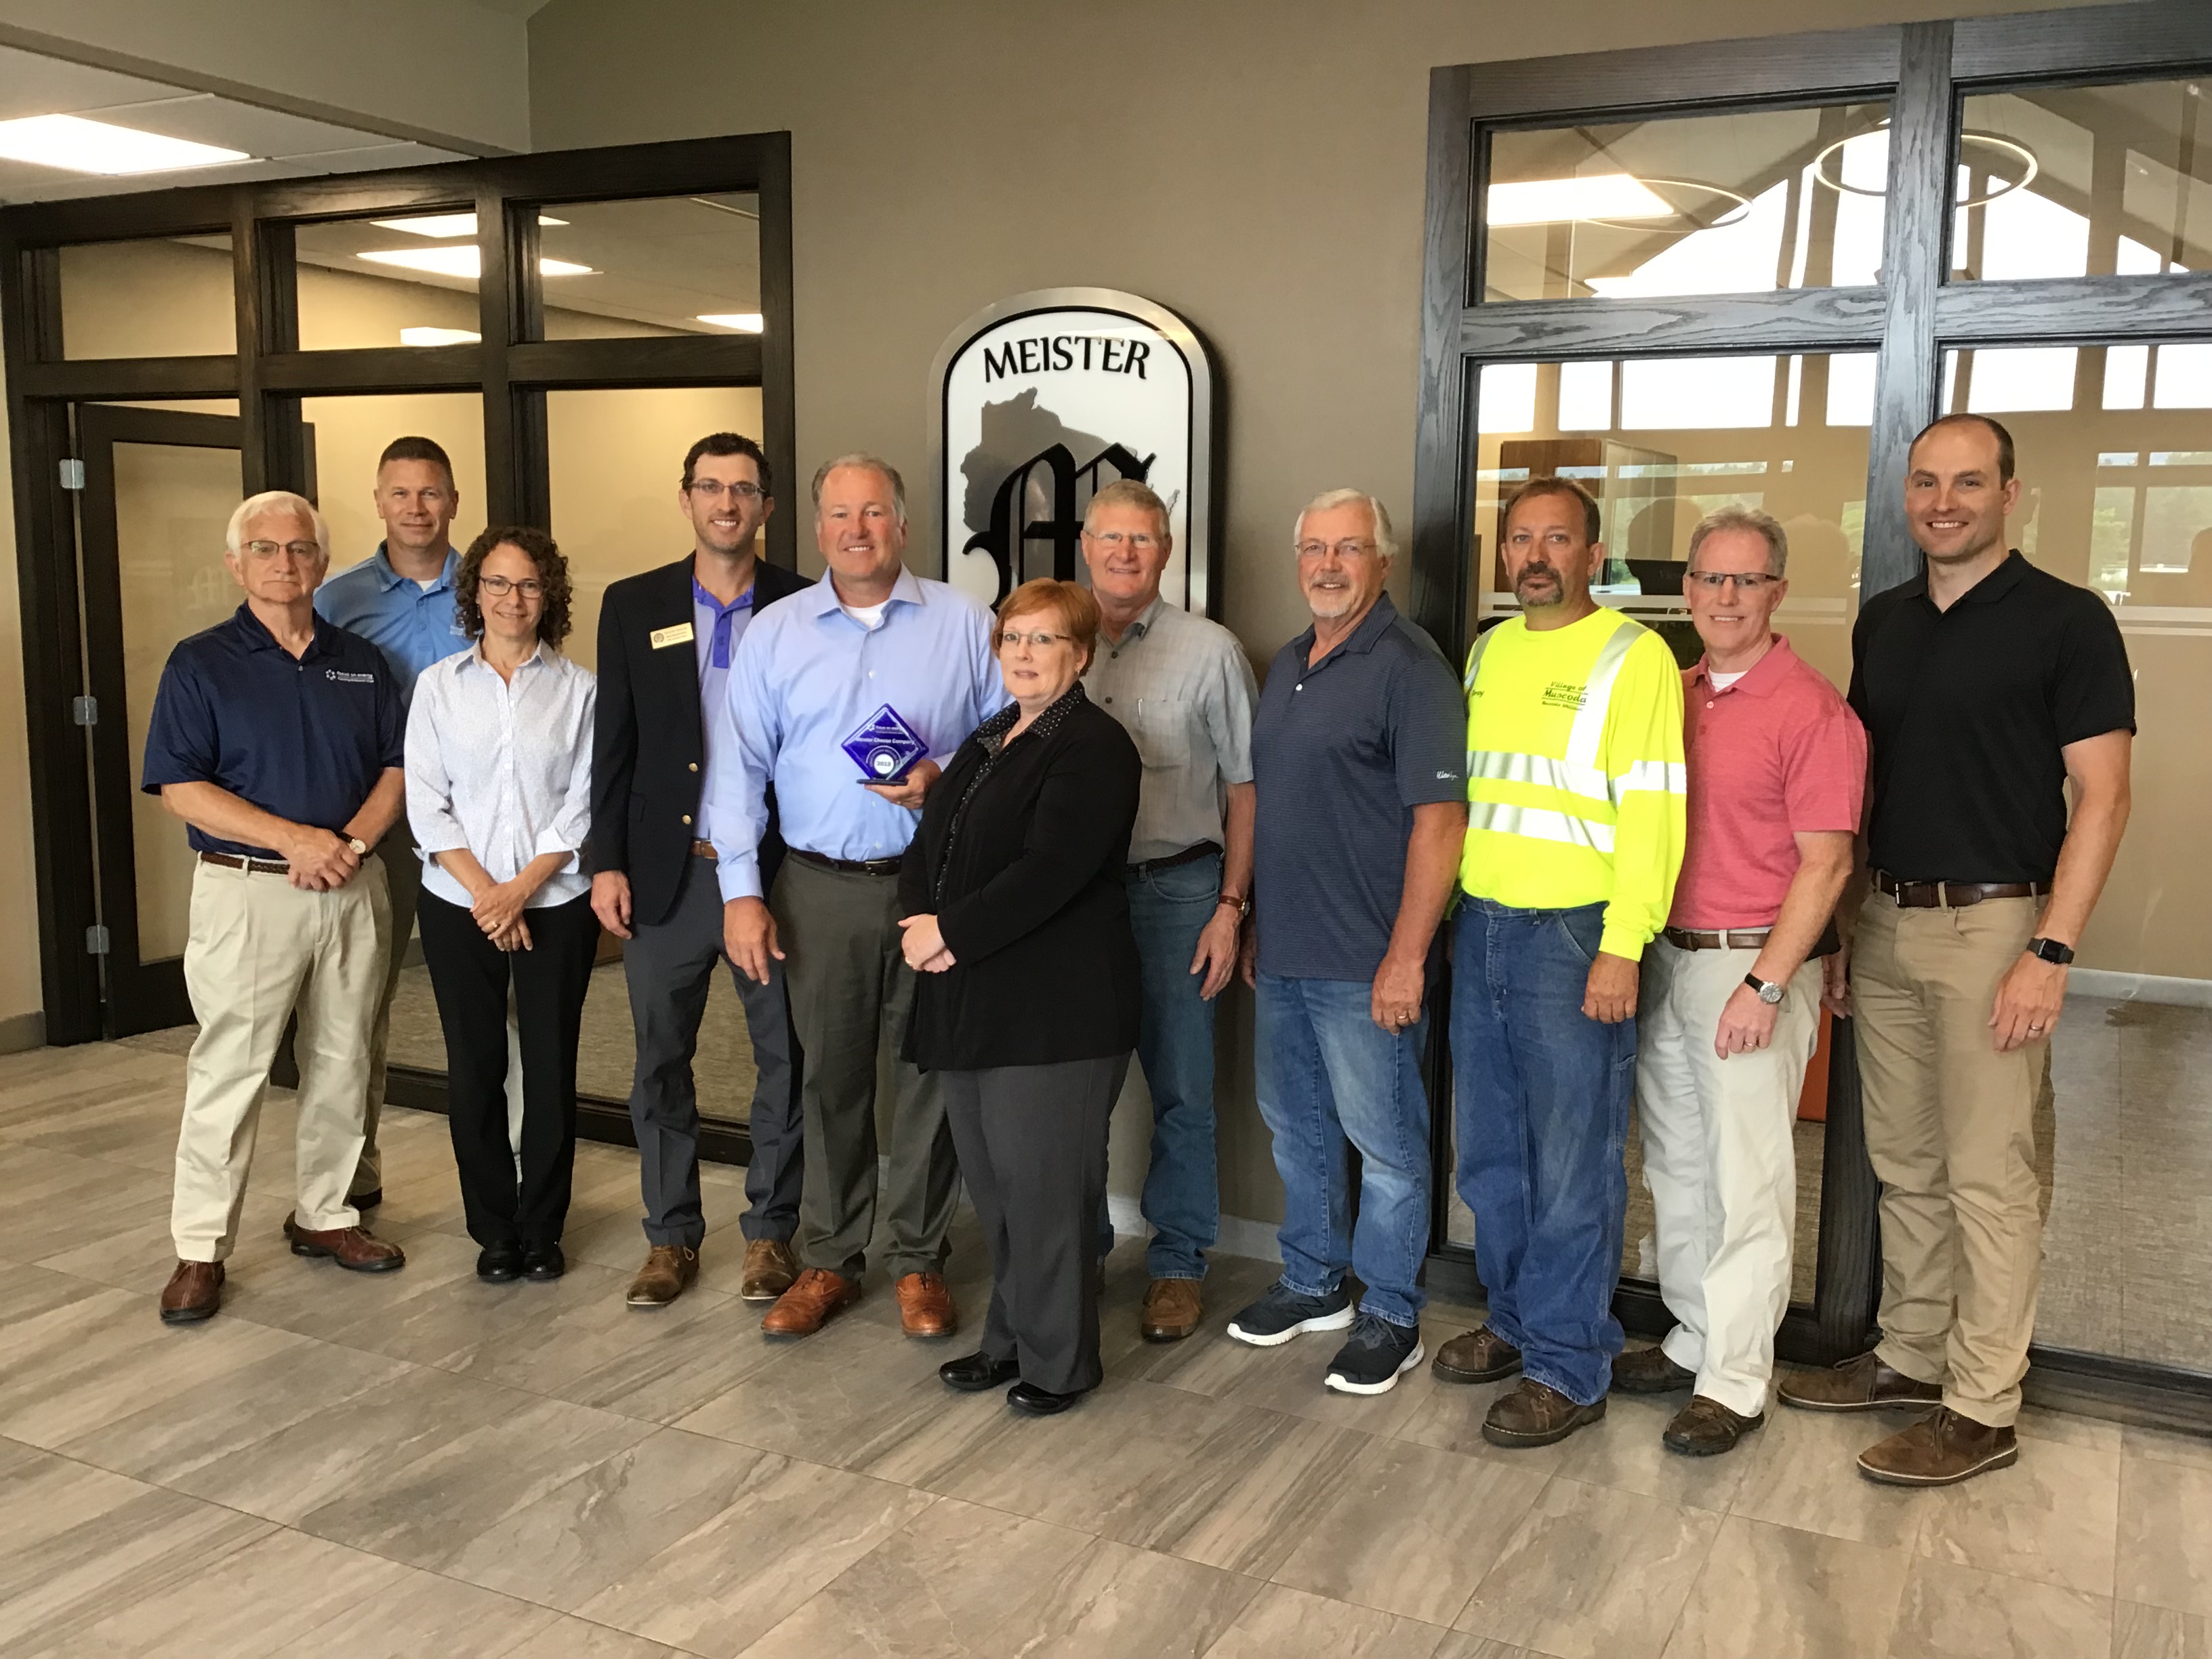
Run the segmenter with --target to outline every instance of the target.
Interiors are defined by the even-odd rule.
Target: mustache
[[[1516,580],[1516,587],[1534,580],[1549,580],[1556,582],[1560,580],[1558,571],[1547,562],[1533,562],[1524,567]]]

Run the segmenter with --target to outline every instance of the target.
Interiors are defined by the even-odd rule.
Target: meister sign
[[[1175,551],[1162,580],[1164,595],[1200,612],[1218,600],[1211,570],[1216,544],[1212,373],[1207,351],[1188,324],[1152,301],[1110,290],[1070,287],[1016,295],[974,316],[949,338],[935,365],[933,425],[941,477],[944,577],[982,604],[993,605],[1021,581],[1042,575],[1084,580],[1078,537],[1091,495],[1120,477],[1145,481],[1169,503]]]

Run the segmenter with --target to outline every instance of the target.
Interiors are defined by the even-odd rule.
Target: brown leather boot
[[[799,1273],[798,1263],[787,1241],[761,1237],[749,1242],[742,1261],[739,1291],[740,1299],[750,1302],[773,1302],[789,1289]]]
[[[946,1282],[940,1273],[925,1272],[907,1274],[898,1278],[894,1286],[904,1334],[910,1337],[934,1339],[951,1335],[957,1328],[957,1316]]]
[[[1164,1343],[1185,1340],[1196,1330],[1202,1318],[1201,1282],[1187,1279],[1153,1279],[1148,1287],[1140,1317],[1140,1334],[1146,1342]]]
[[[213,1316],[219,1309],[221,1290],[225,1279],[225,1267],[221,1261],[207,1262],[180,1260],[160,1297],[160,1318],[165,1323],[179,1324],[203,1322]]]
[[[1786,1404],[1802,1409],[1831,1412],[1852,1412],[1894,1407],[1917,1408],[1942,1402],[1942,1386],[1918,1381],[1889,1367],[1872,1351],[1845,1360],[1826,1370],[1796,1370],[1784,1376],[1777,1391]]]
[[[1746,1418],[1710,1397],[1697,1394],[1674,1418],[1662,1433],[1662,1443],[1671,1451],[1691,1456],[1715,1455],[1733,1449],[1742,1437],[1764,1423],[1763,1413]]]
[[[1638,1394],[1655,1394],[1672,1392],[1693,1386],[1697,1375],[1673,1361],[1659,1346],[1626,1351],[1613,1358],[1610,1387],[1616,1391]]]
[[[1441,1381],[1457,1383],[1483,1383],[1499,1380],[1519,1370],[1522,1361],[1520,1351],[1487,1327],[1453,1338],[1441,1346],[1431,1363],[1432,1373]]]
[[[825,1269],[807,1268],[802,1271],[793,1285],[777,1301],[761,1322],[763,1334],[770,1337],[795,1338],[813,1334],[834,1315],[860,1298],[860,1283]]]
[[[695,1282],[699,1270],[699,1253],[695,1248],[672,1245],[651,1246],[646,1261],[627,1290],[626,1301],[630,1307],[644,1309],[663,1308],[674,1301]]]
[[[371,1273],[397,1270],[404,1265],[404,1254],[398,1245],[374,1238],[359,1225],[337,1230],[308,1230],[297,1224],[295,1214],[288,1216],[283,1226],[294,1255],[330,1259],[348,1271]]]
[[[1551,1387],[1524,1377],[1516,1389],[1500,1396],[1492,1405],[1481,1428],[1486,1441],[1510,1449],[1537,1447],[1557,1443],[1581,1427],[1604,1418],[1607,1403],[1602,1397],[1589,1406],[1579,1406]]]
[[[1863,1475],[1878,1482],[1917,1486],[1939,1486],[1958,1483],[1985,1471],[2008,1467],[2018,1460],[2015,1431],[2010,1426],[1991,1427],[1941,1406],[1925,1418],[1862,1452],[1857,1461]]]

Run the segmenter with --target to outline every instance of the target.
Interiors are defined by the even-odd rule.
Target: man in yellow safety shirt
[[[1459,1191],[1474,1214],[1478,1268],[1489,1296],[1486,1325],[1443,1346],[1433,1369],[1445,1382],[1487,1382],[1521,1370],[1522,1382],[1492,1404],[1484,1437],[1505,1448],[1551,1444],[1601,1417],[1622,1332],[1610,1309],[1621,1255],[1626,1192],[1623,1153],[1633,1096],[1638,961],[1668,915],[1684,847],[1686,793],[1681,679],[1670,650],[1653,631],[1594,602],[1589,586],[1603,557],[1599,503],[1571,480],[1547,477],[1528,483],[1507,505],[1502,552],[1522,613],[1478,638],[1467,662],[1468,823],[1455,939],[1449,1034],[1455,1069]]]

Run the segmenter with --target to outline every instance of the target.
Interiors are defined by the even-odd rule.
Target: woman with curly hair
[[[448,1120],[470,1234],[482,1248],[476,1272],[485,1281],[551,1280],[565,1271],[560,1242],[570,1196],[575,1135],[575,1078],[580,1019],[599,937],[582,854],[588,827],[594,676],[558,652],[570,629],[572,592],[567,564],[550,535],[528,527],[490,527],[465,553],[456,580],[457,614],[474,647],[437,663],[419,677],[404,744],[409,811],[425,859],[419,925],[447,1052]],[[511,981],[517,1009],[525,1097],[519,1168],[507,1136],[506,1019]]]

